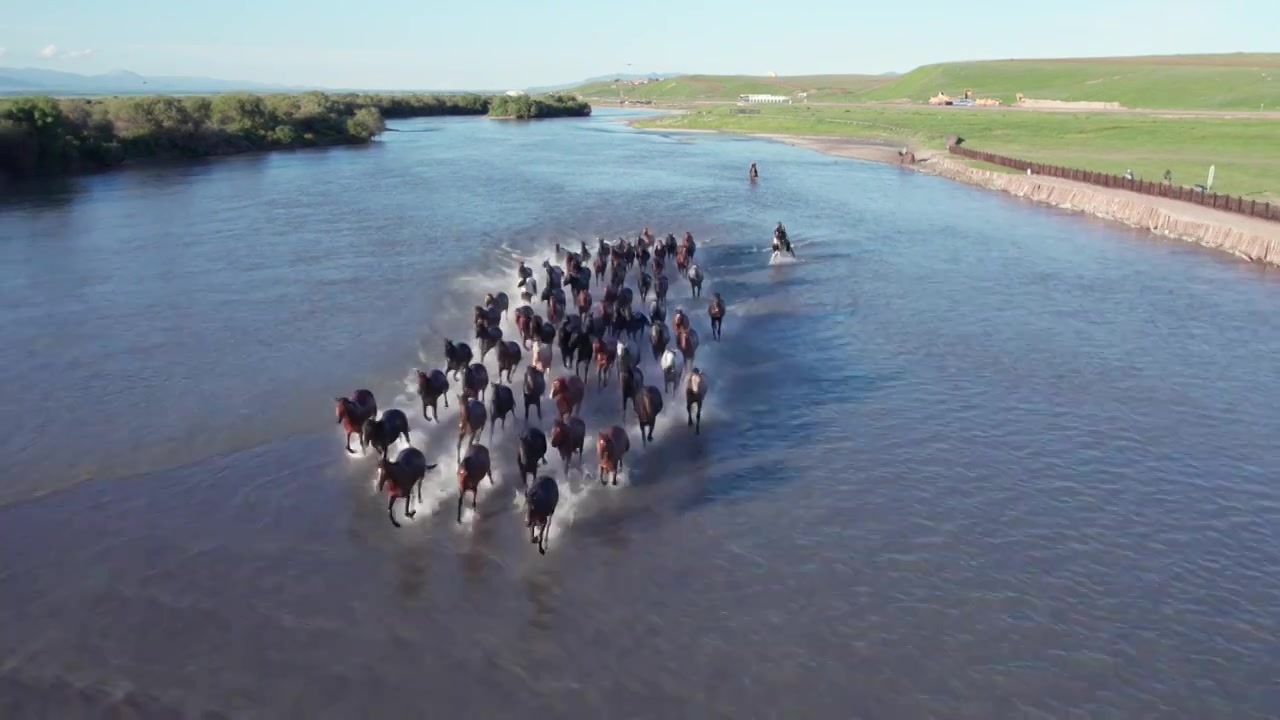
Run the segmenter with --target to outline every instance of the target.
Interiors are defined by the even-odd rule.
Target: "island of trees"
[[[258,94],[234,93],[205,96],[123,96],[100,98],[19,97],[0,101],[0,174],[18,178],[112,168],[130,160],[210,157],[262,150],[367,143],[385,129],[384,119],[453,115],[527,119],[589,116],[592,107],[574,95],[508,96],[417,94],[394,95],[305,93],[295,94]]]

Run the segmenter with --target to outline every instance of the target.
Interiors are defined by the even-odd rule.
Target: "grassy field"
[[[1140,179],[1158,180],[1168,168],[1178,184],[1204,183],[1210,165],[1217,165],[1213,190],[1260,200],[1280,201],[1280,121],[1261,118],[1204,118],[1106,113],[1013,112],[984,108],[879,106],[825,107],[796,105],[761,107],[759,115],[734,115],[729,107],[700,108],[681,114],[667,115],[636,123],[644,128],[701,129],[738,132],[904,139],[915,146],[942,150],[949,134],[961,135],[968,147],[1036,161],[1117,174],[1131,168]]]
[[[773,77],[693,75],[638,86],[597,83],[573,89],[588,98],[611,99],[620,97],[661,101],[736,101],[738,94],[763,93],[793,95],[798,92],[809,92],[809,102],[871,103],[878,102],[924,102],[940,90],[956,97],[971,88],[977,97],[995,97],[1012,104],[1019,92],[1032,99],[1118,102],[1131,109],[1280,110],[1280,54],[1239,54],[958,62],[923,66],[901,76],[833,75]]]
[[[767,94],[790,95],[807,91],[811,100],[838,101],[894,79],[888,76],[840,75],[787,76],[782,77],[715,75],[684,75],[642,85],[615,84],[606,82],[588,84],[569,90],[590,99],[617,99],[621,96],[631,99],[642,99],[673,102],[686,101],[736,101],[741,94]]]

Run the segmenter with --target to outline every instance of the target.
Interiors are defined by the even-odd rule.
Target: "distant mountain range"
[[[0,94],[44,94],[67,95],[130,94],[170,93],[174,94],[243,91],[300,91],[312,88],[199,77],[163,76],[145,76],[123,70],[97,75],[89,75],[33,68],[12,68],[0,67]]]

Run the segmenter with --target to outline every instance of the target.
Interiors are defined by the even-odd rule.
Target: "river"
[[[600,110],[592,118],[515,124],[470,118],[401,121],[372,146],[285,152],[131,169],[10,191],[0,200],[0,354],[10,408],[0,508],[0,717],[256,718],[433,715],[653,718],[1262,718],[1280,713],[1280,444],[1275,361],[1280,355],[1280,284],[1274,274],[1218,254],[921,174],[747,138],[638,132],[618,121],[636,111]],[[637,234],[646,224],[658,233],[692,231],[708,285],[730,305],[721,344],[710,340],[705,305],[677,280],[669,303],[687,307],[703,337],[698,362],[712,382],[700,437],[685,426],[683,400],[669,396],[652,446],[641,449],[633,420],[623,483],[609,488],[551,461],[563,493],[545,557],[528,543],[514,488],[514,425],[495,434],[496,484],[481,485],[478,512],[453,521],[454,401],[438,426],[424,422],[406,383],[413,368],[442,366],[444,337],[467,338],[470,310],[486,291],[512,291],[516,257],[540,264],[555,243]],[[332,400],[362,386],[409,414],[415,443],[442,464],[428,475],[425,509],[396,531],[372,485],[373,461],[345,454]],[[779,219],[795,238],[799,263],[771,266],[764,245]],[[587,433],[619,419],[615,386],[603,397],[590,389]]]

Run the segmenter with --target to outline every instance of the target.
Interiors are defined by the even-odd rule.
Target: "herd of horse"
[[[688,426],[699,435],[703,405],[709,389],[708,377],[694,363],[700,339],[684,309],[677,307],[667,324],[668,261],[674,262],[676,273],[690,284],[692,297],[700,298],[705,275],[695,261],[696,245],[690,232],[679,243],[673,234],[657,240],[646,227],[634,241],[598,242],[594,255],[585,242],[577,252],[556,245],[555,260],[563,265],[544,260],[545,285],[540,294],[533,270],[522,261],[517,269],[516,288],[521,304],[513,309],[506,292],[486,294],[481,305],[473,306],[474,351],[469,343],[444,339],[445,367],[415,371],[424,421],[439,422],[438,403],[448,406],[452,380],[458,383],[459,428],[456,447],[458,494],[456,519],[461,524],[464,499],[469,491],[474,511],[480,482],[487,476],[493,485],[490,450],[479,439],[487,421],[491,440],[496,425],[515,413],[514,373],[528,352],[522,382],[525,429],[517,440],[517,463],[526,503],[525,525],[541,553],[546,553],[549,525],[559,500],[559,487],[553,476],[538,473],[550,447],[559,453],[567,474],[575,453],[581,466],[587,426],[579,415],[594,368],[596,392],[604,393],[616,375],[623,417],[629,404],[637,419],[642,446],[653,441],[656,423],[666,398],[683,386]],[[396,528],[395,501],[403,498],[405,517],[413,518],[412,490],[421,504],[421,486],[427,472],[435,468],[410,441],[408,416],[396,408],[379,413],[376,399],[369,389],[358,389],[349,397],[335,398],[337,422],[346,430],[346,451],[353,454],[350,437],[358,434],[362,450],[371,446],[378,454],[378,492],[387,491],[389,520]],[[625,426],[609,425],[595,435],[600,484],[615,484],[631,443]],[[542,422],[542,406],[557,347],[561,366],[548,391],[557,411],[548,435],[528,422],[531,408]],[[662,373],[662,388],[645,383],[638,340],[643,334]],[[726,307],[719,293],[714,293],[707,308],[713,340],[719,341]],[[513,312],[519,339],[504,339],[500,321]],[[496,354],[497,376],[492,384],[484,362],[490,351]],[[388,458],[389,449],[403,438],[405,446],[393,461]],[[634,307],[636,298],[647,305],[648,315]],[[602,297],[592,298],[593,283]]]

